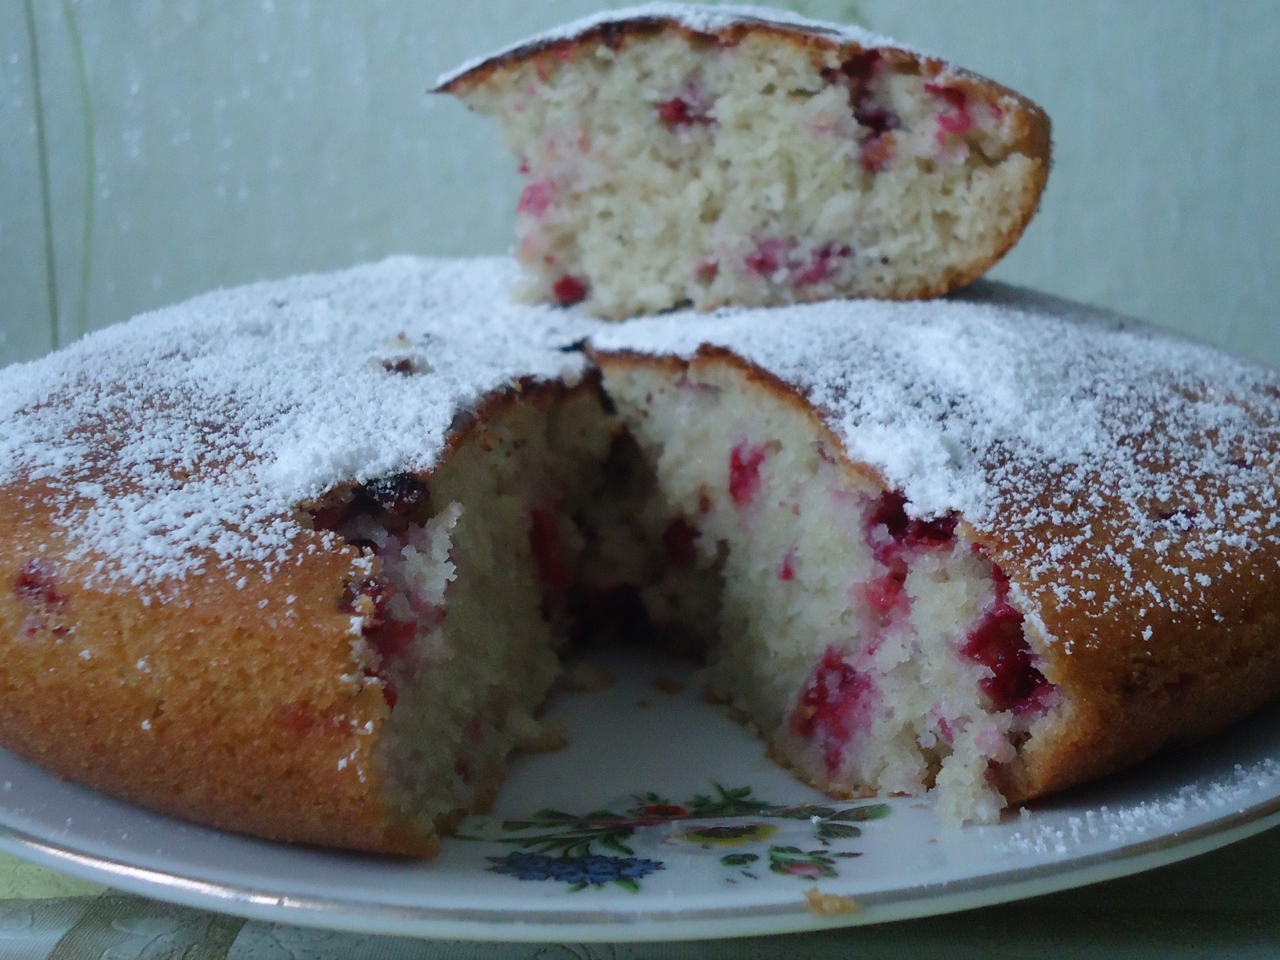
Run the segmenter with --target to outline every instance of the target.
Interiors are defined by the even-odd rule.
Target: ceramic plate
[[[1209,744],[1011,814],[1001,824],[950,829],[940,826],[927,802],[910,799],[833,801],[793,780],[764,757],[762,743],[701,699],[690,667],[616,652],[604,658],[617,680],[604,691],[561,695],[548,714],[566,727],[570,745],[559,752],[518,759],[491,815],[469,818],[435,861],[417,862],[271,844],[175,822],[99,796],[0,753],[0,849],[67,873],[151,897],[272,921],[368,932],[471,939],[560,941],[681,939],[796,931],[926,915],[990,904],[1115,877],[1202,853],[1280,822],[1280,709],[1260,715]]]

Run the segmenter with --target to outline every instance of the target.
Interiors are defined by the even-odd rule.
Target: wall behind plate
[[[437,73],[472,55],[600,6],[597,0],[361,0],[236,0],[0,0],[0,364],[35,357],[90,330],[211,287],[344,265],[394,252],[465,254],[506,250],[517,189],[515,173],[489,126],[452,102],[424,95]],[[1150,319],[1280,367],[1280,5],[1271,0],[1062,0],[792,0],[786,5],[812,15],[859,22],[970,66],[1033,96],[1055,121],[1055,166],[1040,215],[994,275]]]

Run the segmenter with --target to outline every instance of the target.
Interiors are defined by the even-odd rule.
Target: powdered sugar
[[[1051,819],[1028,830],[1015,832],[1009,839],[996,846],[996,852],[1003,854],[1064,856],[1077,853],[1088,844],[1102,842],[1113,846],[1166,835],[1208,815],[1215,818],[1244,809],[1261,798],[1270,799],[1280,774],[1280,763],[1265,757],[1247,767],[1238,763],[1226,778],[1185,785],[1168,795],[1113,809],[1106,805],[1082,811],[1082,815]]]
[[[761,311],[725,311],[705,317],[677,313],[602,330],[592,336],[594,347],[691,357],[704,342],[728,348],[793,385],[821,410],[853,459],[868,462],[909,497],[909,511],[924,518],[956,510],[983,533],[1008,546],[1031,593],[1055,591],[1060,602],[1074,594],[1084,610],[1100,611],[1150,594],[1151,605],[1190,610],[1203,606],[1210,557],[1222,562],[1277,534],[1277,427],[1280,423],[1280,376],[1128,320],[994,284],[979,284],[960,297],[928,302],[842,301]],[[1155,566],[1173,578],[1177,596],[1164,596],[1137,571]]]
[[[638,20],[665,20],[697,32],[712,35],[738,25],[763,24],[794,28],[807,34],[825,38],[837,44],[855,43],[864,48],[887,47],[917,52],[902,43],[853,26],[815,20],[783,10],[754,6],[685,4],[666,2],[656,2],[637,6],[600,12],[521,40],[497,51],[470,60],[437,78],[438,90],[491,61],[513,56],[532,54],[556,42],[575,39],[598,27]]]
[[[508,303],[517,266],[508,260],[397,260],[331,275],[304,277],[214,293],[107,330],[38,363],[7,369],[0,381],[0,482],[40,482],[74,556],[95,555],[99,578],[157,582],[217,564],[257,563],[266,571],[289,558],[299,531],[295,508],[340,483],[431,467],[442,451],[455,415],[522,377],[579,377],[586,361],[569,346],[588,336],[595,347],[692,356],[703,342],[729,348],[790,383],[817,406],[852,458],[865,461],[906,494],[917,517],[956,511],[997,546],[1029,618],[1061,604],[1103,619],[1124,608],[1139,636],[1157,610],[1221,619],[1208,600],[1217,579],[1247,569],[1251,545],[1276,540],[1280,376],[1198,345],[1064,302],[987,283],[957,298],[926,302],[839,301],[774,309],[674,314],[603,326],[572,311]]]
[[[104,331],[38,363],[6,370],[0,388],[0,484],[20,478],[47,483],[55,517],[73,543],[72,556],[99,553],[98,574],[139,583],[186,576],[214,557],[229,567],[244,560],[270,567],[285,560],[299,531],[293,509],[338,483],[430,467],[443,449],[452,419],[490,393],[523,377],[575,379],[584,368],[581,355],[560,349],[582,336],[589,324],[561,311],[508,305],[507,290],[515,277],[515,265],[499,258],[468,261],[397,259],[340,273],[301,277],[213,293]],[[407,352],[419,358],[417,367],[400,365]]]

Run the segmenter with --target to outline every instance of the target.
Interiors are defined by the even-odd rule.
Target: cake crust
[[[386,809],[378,789],[381,772],[368,749],[389,712],[378,686],[341,678],[360,675],[350,644],[350,617],[339,614],[338,604],[358,556],[351,548],[316,550],[320,537],[301,531],[296,544],[300,560],[268,580],[246,565],[241,579],[211,575],[169,585],[173,598],[146,603],[133,591],[89,589],[83,584],[98,557],[65,558],[66,541],[47,506],[56,496],[37,485],[10,484],[0,489],[0,507],[11,520],[0,561],[0,582],[15,585],[17,595],[0,604],[0,630],[8,639],[1,681],[0,744],[61,776],[163,813],[265,838],[430,856],[438,846],[435,837]]]

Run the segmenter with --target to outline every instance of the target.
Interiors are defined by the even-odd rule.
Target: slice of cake
[[[996,286],[982,286],[963,299],[905,304],[864,301],[724,312],[695,324],[681,314],[610,326],[590,340],[607,392],[653,468],[670,512],[687,529],[693,568],[714,568],[723,578],[716,639],[707,652],[710,691],[742,712],[768,741],[777,760],[833,794],[936,792],[936,809],[945,820],[992,820],[1004,806],[1110,772],[1167,747],[1203,737],[1272,698],[1280,687],[1279,484],[1280,396],[1276,375],[1143,327],[1063,302]]]
[[[566,498],[579,495],[609,451],[611,423],[581,353],[560,349],[583,335],[562,313],[510,307],[506,291],[517,272],[509,261],[421,261],[402,258],[365,268],[217,292],[98,333],[31,366],[8,368],[0,380],[0,511],[9,520],[0,534],[0,744],[57,774],[176,817],[274,839],[419,855],[434,853],[439,831],[489,802],[516,746],[544,747],[550,738],[533,717],[555,679],[562,632],[541,612],[547,587],[561,581],[553,532],[533,542],[529,526],[554,531]]]
[[[509,304],[514,262],[396,259],[364,268],[218,292],[93,335],[0,381],[0,679],[0,746],[66,777],[173,816],[274,839],[426,855],[461,817],[490,803],[513,750],[556,746],[537,716],[560,671],[558,654],[578,641],[618,635],[676,645],[705,661],[708,691],[757,729],[779,762],[831,794],[927,794],[945,820],[991,820],[1006,805],[1089,779],[1221,728],[1280,693],[1280,377],[1214,351],[1058,301],[985,285],[960,298],[921,302],[843,301],[602,324],[553,307]]]
[[[1050,164],[1049,122],[1040,107],[992,81],[855,28],[822,23],[767,9],[659,3],[597,15],[521,43],[442,77],[437,87],[498,121],[526,183],[517,207],[518,257],[525,269],[524,298],[568,305],[581,302],[595,316],[614,319],[690,305],[704,311],[724,305],[771,305],[852,296],[910,299],[940,295],[978,278],[1014,244],[1035,212]]]

